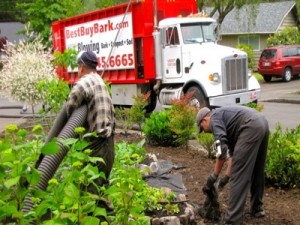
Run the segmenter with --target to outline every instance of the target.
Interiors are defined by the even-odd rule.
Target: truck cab
[[[160,101],[164,107],[168,107],[174,98],[178,98],[181,94],[193,91],[194,95],[193,103],[198,107],[208,106],[211,107],[217,107],[230,104],[244,104],[255,100],[259,97],[260,87],[256,79],[252,77],[248,70],[248,61],[246,53],[237,49],[218,45],[215,35],[216,23],[214,19],[196,14],[186,17],[170,18],[160,21],[159,26],[159,31],[154,33],[156,49],[156,60],[163,62],[155,64],[161,66],[156,68],[156,76],[160,80],[160,90],[159,95]]]

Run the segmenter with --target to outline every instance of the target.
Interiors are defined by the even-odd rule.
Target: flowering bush
[[[51,80],[55,77],[54,68],[51,63],[51,52],[43,46],[39,38],[34,38],[31,42],[22,41],[18,44],[7,43],[6,54],[4,57],[4,65],[3,69],[0,73],[0,90],[7,96],[14,100],[26,103],[33,106],[42,103],[42,97],[39,93],[37,89],[38,83],[42,80]]]

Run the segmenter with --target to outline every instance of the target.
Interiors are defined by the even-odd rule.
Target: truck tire
[[[190,103],[193,105],[194,105],[199,109],[205,107],[209,107],[207,99],[203,93],[203,91],[196,87],[190,87],[187,92],[188,93],[192,93],[190,92],[194,93]]]

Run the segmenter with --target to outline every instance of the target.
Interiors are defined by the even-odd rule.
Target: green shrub
[[[117,126],[121,128],[126,136],[128,135],[128,131],[129,129],[132,125],[131,121],[129,119],[129,112],[130,108],[120,107],[115,107],[115,114],[116,122]]]
[[[281,126],[277,124],[275,131],[270,135],[268,148],[266,168],[266,177],[268,182],[272,185],[280,187],[300,187],[300,124],[294,129],[287,129],[283,133]]]
[[[6,47],[6,53],[3,59],[4,67],[0,74],[0,88],[6,96],[13,99],[13,100],[31,105],[34,114],[34,106],[43,103],[43,99],[37,89],[38,83],[42,80],[46,80],[50,81],[56,77],[55,71],[50,60],[52,57],[51,49],[46,48],[43,44],[39,36],[37,36],[30,42],[22,40],[16,44],[11,44]]]
[[[170,119],[167,111],[162,111],[158,112],[153,112],[150,116],[150,117],[145,120],[145,123],[143,127],[143,131],[145,135],[147,142],[153,145],[170,146],[174,145],[176,140],[174,131],[173,133],[169,127],[169,125]]]
[[[193,93],[192,93],[181,96],[181,98],[173,101],[172,105],[169,109],[162,111],[158,113],[155,112],[151,114],[150,118],[146,119],[145,124],[143,128],[147,141],[151,144],[166,146],[188,146],[188,142],[194,134],[196,129],[195,124],[195,118],[197,112],[195,106],[189,104],[191,100]]]
[[[205,133],[203,132],[201,133],[197,135],[196,134],[196,139],[200,144],[201,145],[205,148],[205,151],[206,149],[208,153],[208,157],[211,158],[215,158],[215,154],[214,156],[213,151],[214,137],[212,133]]]
[[[70,66],[72,70],[77,67],[77,57],[78,53],[75,49],[69,48],[62,53],[59,51],[55,51],[53,54],[54,58],[53,63],[54,66],[57,66],[62,68],[66,68]]]
[[[138,125],[141,131],[142,130],[142,126],[145,120],[146,108],[146,107],[148,104],[148,100],[150,96],[150,92],[149,92],[145,94],[140,94],[136,96],[133,96],[134,100],[134,104],[132,106],[129,111],[129,121],[133,124],[138,124]]]
[[[188,140],[190,140],[192,136],[195,132],[196,131],[195,122],[197,111],[194,105],[190,104],[189,104],[193,95],[193,93],[189,93],[176,100],[174,100],[170,109],[167,110],[168,115],[169,119],[169,124],[168,126],[172,132],[176,134],[175,137],[174,135],[176,145],[183,146],[188,146]]]
[[[245,106],[256,109],[256,110],[260,112],[263,111],[264,107],[264,105],[256,103],[257,102],[251,102],[246,104],[245,105]]]
[[[70,89],[68,83],[55,77],[51,80],[40,80],[37,86],[38,93],[42,96],[44,106],[46,106],[39,112],[42,114],[46,115],[52,113],[57,114],[61,109],[67,98],[70,91]]]
[[[253,69],[255,65],[254,54],[252,46],[241,44],[240,44],[236,47],[239,49],[246,52],[248,56],[248,67],[249,69]]]
[[[275,33],[275,35],[268,38],[267,41],[267,46],[284,45],[300,44],[300,33],[296,27],[286,27],[283,31]]]
[[[143,125],[145,121],[146,107],[148,103],[148,99],[150,95],[150,92],[149,92],[145,94],[140,94],[136,96],[133,96],[134,100],[134,103],[130,108],[118,107],[115,108],[115,113],[118,126],[119,125],[122,127],[126,136],[128,133],[128,129],[134,125],[134,123],[138,125],[141,131],[141,136],[142,134],[142,125]]]

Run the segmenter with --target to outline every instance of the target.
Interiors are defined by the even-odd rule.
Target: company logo
[[[115,23],[110,20],[106,20],[108,21],[104,24],[94,23],[92,26],[82,25],[74,29],[75,28],[71,29],[66,28],[65,31],[65,33],[66,39],[80,37],[86,36],[93,37],[93,35],[106,32],[122,29],[129,27],[129,25],[128,21],[124,21],[119,23],[113,24]]]

